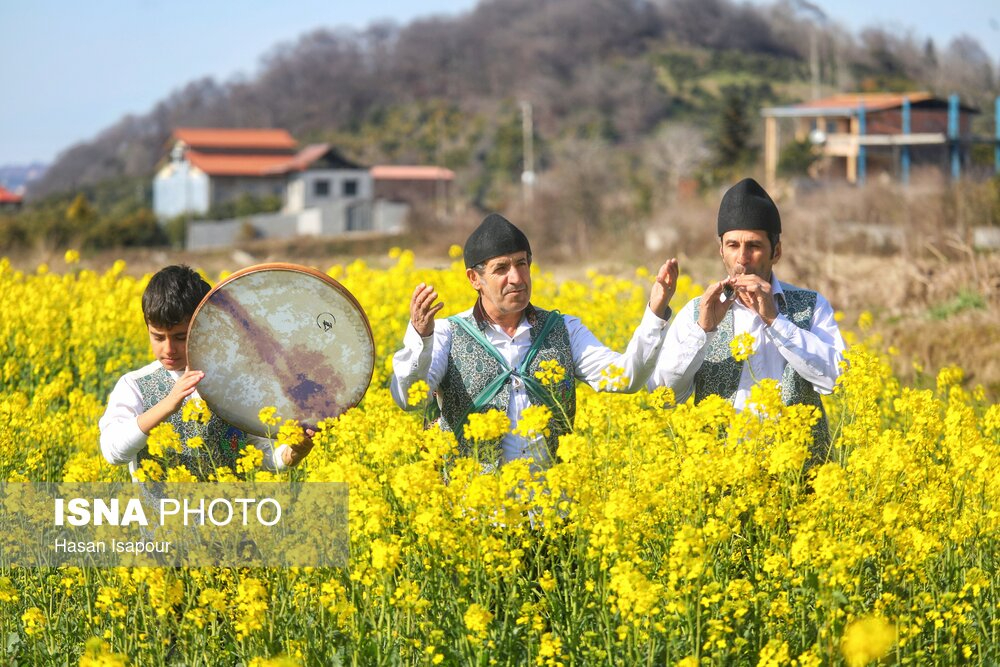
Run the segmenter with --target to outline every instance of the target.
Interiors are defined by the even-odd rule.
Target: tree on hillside
[[[461,16],[417,20],[403,27],[383,21],[363,30],[317,30],[274,48],[261,59],[257,75],[223,83],[208,79],[197,80],[170,94],[147,114],[122,119],[92,139],[64,151],[41,180],[31,185],[31,200],[126,177],[149,179],[172,131],[178,127],[282,127],[304,143],[345,136],[372,163],[428,154],[430,137],[446,137],[448,162],[472,182],[484,147],[511,101],[531,100],[538,138],[554,144],[569,137],[601,137],[616,151],[628,151],[666,121],[707,118],[716,111],[719,80],[775,81],[775,89],[787,96],[810,72],[805,60],[815,51],[812,72],[825,84],[854,88],[849,77],[880,85],[931,87],[935,76],[981,106],[998,87],[990,62],[983,64],[973,39],[937,53],[938,68],[920,40],[876,30],[859,40],[834,25],[824,25],[809,0],[791,0],[768,9],[732,0],[484,0]],[[455,116],[465,119],[454,133],[406,131],[406,123],[380,122],[389,115],[404,120],[421,115],[421,109],[443,103],[454,108]],[[744,155],[749,136],[738,122],[719,134],[716,153]],[[751,94],[744,102],[752,117],[760,100]],[[731,116],[739,105],[729,100]],[[698,66],[685,68],[684,58]]]
[[[794,47],[777,39],[761,11],[748,4],[737,5],[729,0],[671,0],[664,3],[661,11],[667,32],[678,42],[719,50],[733,50],[782,56],[796,56]]]
[[[746,86],[733,85],[722,88],[721,109],[716,121],[711,143],[713,152],[712,164],[714,180],[721,180],[743,169],[752,159],[755,153],[752,144],[753,129],[748,105],[750,94]]]
[[[661,128],[652,139],[644,144],[643,160],[649,172],[650,177],[655,186],[653,190],[656,195],[652,204],[655,209],[674,202],[681,178],[694,177],[702,168],[711,155],[702,130],[693,124],[683,123],[674,123]]]

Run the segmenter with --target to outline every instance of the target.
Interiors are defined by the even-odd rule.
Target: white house
[[[281,213],[252,215],[230,220],[194,220],[188,224],[187,244],[188,248],[223,247],[248,238],[280,238],[301,235],[334,235],[362,231],[400,233],[412,202],[425,198],[439,205],[446,199],[453,172],[435,167],[365,167],[349,160],[328,144],[313,144],[298,150],[295,140],[286,130],[258,129],[182,128],[175,130],[167,146],[167,156],[153,179],[154,213],[162,220],[183,214],[203,216],[213,208],[248,194],[254,197],[277,196],[282,198]]]
[[[327,144],[315,144],[305,148],[289,163],[278,168],[286,177],[285,202],[282,212],[291,213],[328,204],[335,200],[371,200],[374,193],[372,174],[369,170],[348,160]]]
[[[175,130],[168,144],[168,158],[155,174],[153,186],[154,212],[161,220],[185,213],[200,215],[206,214],[213,207],[247,194],[257,197],[284,196],[286,178],[284,168],[295,159],[297,144],[287,131],[278,129],[244,129],[180,128]]]

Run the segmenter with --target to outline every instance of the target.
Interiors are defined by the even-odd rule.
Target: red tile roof
[[[173,139],[182,141],[190,147],[196,149],[231,149],[250,150],[254,149],[265,150],[282,150],[293,151],[297,145],[296,140],[284,129],[231,129],[209,128],[179,128],[174,130]]]
[[[308,168],[314,162],[320,158],[330,149],[330,144],[313,144],[306,147],[300,151],[289,161],[279,171],[302,171]]]
[[[247,155],[243,154],[235,155],[206,154],[188,149],[184,155],[192,165],[211,176],[261,176],[283,173],[290,160],[290,155]]]
[[[453,180],[456,174],[451,170],[434,166],[381,165],[371,167],[371,173],[374,180]]]
[[[934,98],[929,92],[918,91],[905,93],[844,93],[825,98],[800,103],[792,106],[802,109],[825,108],[858,108],[863,101],[866,110],[873,111],[901,107],[904,99],[908,97],[911,103],[916,103]]]
[[[0,203],[19,203],[22,201],[22,197],[6,189],[2,186],[0,186]]]

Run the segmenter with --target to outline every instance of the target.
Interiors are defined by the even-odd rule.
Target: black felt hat
[[[464,260],[467,268],[471,268],[494,257],[510,254],[521,251],[531,253],[529,242],[524,233],[502,216],[496,213],[490,213],[470,235],[464,247]]]
[[[726,192],[721,202],[718,217],[718,235],[722,236],[726,232],[736,230],[760,230],[768,233],[781,234],[781,224],[779,212],[774,202],[764,189],[754,179],[746,178],[735,185]]]

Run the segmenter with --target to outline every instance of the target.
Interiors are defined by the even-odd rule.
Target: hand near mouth
[[[732,278],[734,287],[742,304],[757,313],[765,323],[769,326],[773,323],[778,314],[777,306],[774,298],[771,283],[753,274],[742,274]]]

